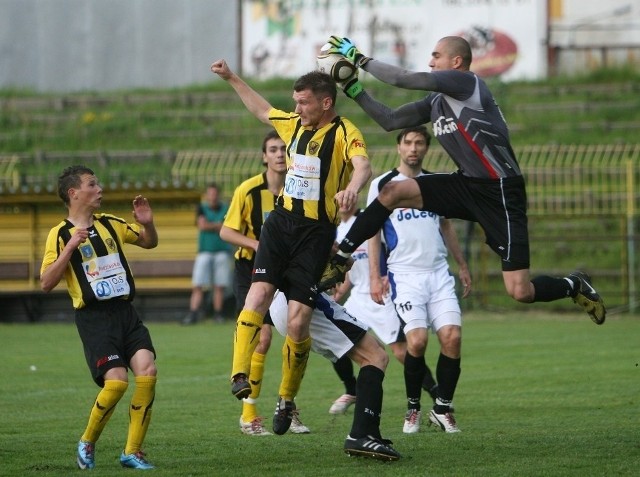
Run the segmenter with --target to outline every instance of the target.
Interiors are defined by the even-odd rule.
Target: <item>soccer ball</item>
[[[328,43],[321,48],[320,53],[317,57],[317,62],[318,70],[328,74],[337,82],[342,82],[350,78],[354,74],[356,70],[355,66],[342,55],[335,53],[328,53],[327,51],[332,45]]]

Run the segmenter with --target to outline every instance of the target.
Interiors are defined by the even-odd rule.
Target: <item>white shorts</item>
[[[405,334],[409,331],[419,328],[429,328],[436,333],[442,326],[449,325],[462,326],[461,311],[455,291],[455,279],[449,272],[448,267],[443,267],[432,272],[408,273],[400,274],[388,273],[392,294],[392,299],[399,317],[405,323],[404,330]]]
[[[216,286],[229,287],[231,283],[231,255],[227,252],[200,252],[196,255],[192,275],[192,285],[198,287],[206,287],[214,285]]]
[[[310,333],[312,341],[312,351],[322,355],[333,362],[335,362],[351,350],[358,341],[363,337],[367,330],[367,326],[348,313],[344,307],[338,304],[326,292],[318,295],[316,307],[313,311],[310,327]],[[283,336],[287,335],[287,301],[283,293],[277,292],[269,309],[271,318],[276,329]]]
[[[404,341],[402,333],[402,324],[397,314],[393,303],[390,296],[385,297],[383,306],[375,303],[369,294],[359,293],[352,293],[344,304],[346,310],[370,327],[381,341],[386,345],[394,343],[400,340]]]

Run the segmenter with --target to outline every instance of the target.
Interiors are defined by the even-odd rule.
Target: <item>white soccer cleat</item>
[[[293,411],[292,420],[289,430],[291,433],[298,434],[307,434],[311,432],[309,428],[302,423],[299,417],[299,412],[297,409]]]
[[[272,433],[268,432],[264,426],[262,417],[255,417],[252,421],[248,422],[244,422],[240,416],[239,423],[241,432],[247,435],[261,436],[272,435]]]
[[[405,416],[403,428],[403,433],[408,434],[418,433],[420,429],[421,419],[421,411],[414,409],[409,409]]]
[[[454,417],[453,413],[449,412],[442,414],[438,414],[432,409],[429,414],[430,425],[434,425],[442,430],[447,433],[454,433],[461,432],[457,425],[456,421]]]
[[[356,396],[348,394],[343,394],[337,399],[333,402],[329,410],[329,414],[343,414],[347,411],[350,406],[356,402]]]

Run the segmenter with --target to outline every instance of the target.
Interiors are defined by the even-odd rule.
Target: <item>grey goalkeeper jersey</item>
[[[404,89],[432,91],[422,99],[393,109],[372,98],[366,91],[356,97],[356,101],[364,111],[387,131],[411,127],[431,122],[434,135],[464,175],[470,177],[495,179],[522,175],[517,160],[510,144],[508,128],[504,118],[493,96],[484,81],[471,72],[454,70],[427,72],[413,72],[371,59],[362,68],[381,81]]]

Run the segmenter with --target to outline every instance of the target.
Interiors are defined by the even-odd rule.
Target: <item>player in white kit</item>
[[[368,241],[371,273],[374,278],[378,261],[374,259],[379,252],[383,239],[387,252],[388,280],[395,309],[403,323],[407,344],[407,350],[404,361],[404,373],[408,407],[403,428],[404,433],[414,433],[419,431],[421,418],[421,384],[426,370],[425,355],[429,328],[437,335],[441,347],[436,369],[437,393],[435,403],[429,414],[429,421],[446,432],[459,432],[451,405],[460,373],[461,347],[461,313],[455,290],[455,281],[449,270],[447,259],[447,246],[458,265],[460,280],[464,288],[463,297],[468,296],[471,286],[470,274],[451,222],[431,212],[400,208],[394,210],[384,224],[382,230]],[[383,185],[390,181],[404,180],[426,174],[421,165],[427,152],[430,138],[424,125],[401,131],[397,138],[400,162],[398,167],[374,179],[370,187],[368,201],[374,201]],[[372,298],[383,304],[383,297],[379,286],[371,282]]]
[[[325,293],[319,293],[310,323],[311,350],[320,354],[333,362],[343,357],[347,357],[357,362],[360,366],[356,387],[357,396],[351,429],[344,443],[344,450],[348,455],[365,457],[388,461],[398,460],[401,456],[392,446],[392,442],[383,438],[380,433],[380,423],[383,395],[382,383],[389,358],[382,345],[367,330],[367,326],[349,313],[330,296]],[[281,335],[285,336],[287,332],[287,302],[283,293],[277,292],[269,309],[270,316],[275,327]]]
[[[380,266],[376,262],[375,271],[377,279],[374,286],[379,287],[375,291],[375,296],[382,300],[382,305],[372,299],[370,284],[370,271],[368,245],[366,241],[352,253],[353,264],[346,276],[345,281],[336,288],[333,297],[338,303],[349,291],[349,295],[344,305],[348,312],[358,316],[359,320],[365,322],[382,342],[390,347],[397,360],[403,365],[406,352],[406,342],[402,328],[402,323],[397,314],[389,293],[382,292],[389,289],[386,279],[386,268],[380,272]],[[345,384],[345,393],[336,399],[329,410],[330,414],[343,414],[351,404],[355,402],[355,391],[354,387],[355,379],[351,360],[343,358],[334,363],[334,367],[339,377]],[[353,223],[359,211],[355,204],[350,209],[340,211],[342,222],[338,225],[336,241],[339,243]],[[437,389],[437,385],[429,368],[427,367],[422,386],[435,400]],[[386,264],[386,259],[382,254],[378,253],[379,260],[382,265]]]

